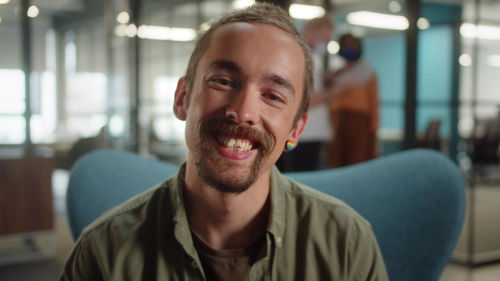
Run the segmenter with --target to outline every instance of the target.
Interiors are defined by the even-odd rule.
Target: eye
[[[266,98],[270,101],[274,103],[285,103],[285,101],[280,95],[273,93],[268,93],[264,94],[265,99]]]
[[[219,78],[221,77],[212,79],[212,83],[213,82],[217,84],[222,86],[233,87],[234,85],[234,84],[230,79],[224,78]]]

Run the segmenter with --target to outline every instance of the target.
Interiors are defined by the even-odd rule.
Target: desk
[[[13,234],[49,230],[53,228],[53,210],[52,199],[51,178],[54,167],[54,157],[41,156],[34,153],[17,157],[0,157],[0,235]]]

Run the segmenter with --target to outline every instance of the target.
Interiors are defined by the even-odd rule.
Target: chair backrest
[[[99,150],[87,154],[79,159],[72,168],[66,198],[68,218],[71,231],[75,240],[83,229],[104,212],[149,188],[170,176],[178,172],[179,166],[172,164],[158,161],[127,152],[112,150]]]
[[[429,281],[438,280],[443,268],[449,260],[461,230],[465,208],[464,185],[458,169],[449,159],[434,151],[419,149],[394,154],[361,164],[333,170],[293,173],[286,174],[298,181],[343,200],[355,209],[371,223],[381,249],[391,281]],[[83,228],[103,212],[171,175],[177,172],[178,166],[144,158],[127,152],[109,151],[98,151],[87,155],[77,162],[71,174],[67,198],[70,227],[75,238],[79,235]]]
[[[326,170],[309,173],[287,174],[291,177],[314,188],[338,198],[350,205],[371,223],[383,255],[391,281],[433,281],[438,279],[449,260],[462,228],[465,210],[465,193],[463,180],[456,165],[440,153],[426,149],[416,149],[393,154],[364,163],[335,170]]]
[[[440,126],[441,124],[441,120],[437,119],[435,119],[428,122],[426,131],[423,138],[420,142],[420,146],[419,147],[432,149],[437,150],[439,151],[441,146],[441,139],[439,133]]]

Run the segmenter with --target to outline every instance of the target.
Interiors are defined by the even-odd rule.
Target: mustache
[[[273,143],[273,139],[270,134],[266,132],[262,132],[248,126],[242,126],[237,124],[231,119],[224,117],[212,117],[204,122],[201,126],[201,134],[204,138],[214,134],[223,134],[236,137],[247,139],[251,141],[261,149],[262,153],[266,155],[270,153]]]

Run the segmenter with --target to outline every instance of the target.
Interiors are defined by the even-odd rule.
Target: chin
[[[245,191],[257,180],[260,168],[257,162],[252,165],[239,165],[225,159],[219,159],[212,161],[205,159],[202,161],[197,161],[196,165],[199,176],[204,182],[218,191],[232,193],[240,193]]]

